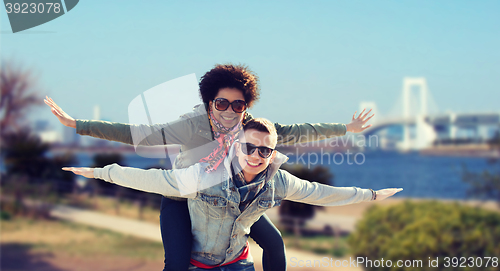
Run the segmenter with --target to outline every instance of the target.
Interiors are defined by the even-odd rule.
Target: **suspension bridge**
[[[411,150],[419,150],[430,147],[434,144],[445,144],[461,142],[476,143],[484,143],[491,138],[494,133],[499,131],[500,125],[500,112],[486,112],[466,113],[452,112],[440,113],[429,91],[426,79],[422,77],[404,77],[403,82],[401,97],[396,103],[396,107],[391,114],[383,115],[378,112],[376,102],[360,102],[360,108],[371,108],[376,115],[370,122],[374,125],[363,133],[366,139],[376,134],[377,144],[369,145],[384,149]]]

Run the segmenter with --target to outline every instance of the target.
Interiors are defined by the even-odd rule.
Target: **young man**
[[[188,168],[169,170],[146,170],[122,167],[116,164],[110,165],[103,168],[62,168],[88,178],[98,178],[123,186],[164,195],[184,197],[188,199],[188,205],[192,223],[193,243],[190,270],[222,270],[221,265],[226,270],[253,270],[253,262],[248,250],[247,238],[251,227],[267,209],[280,205],[283,199],[312,204],[327,206],[343,205],[373,200],[381,200],[393,195],[403,189],[385,189],[377,191],[352,187],[339,188],[306,181],[298,178],[279,168],[288,158],[275,150],[277,135],[274,125],[266,119],[252,119],[245,125],[239,139],[232,147],[222,166],[209,174],[205,170],[209,163],[198,163]]]

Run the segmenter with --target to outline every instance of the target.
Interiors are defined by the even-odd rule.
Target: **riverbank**
[[[500,150],[492,148],[489,144],[462,144],[460,145],[439,145],[430,147],[420,150],[420,154],[430,156],[448,156],[471,157],[500,158]]]

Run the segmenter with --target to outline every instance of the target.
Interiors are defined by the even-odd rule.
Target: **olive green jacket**
[[[85,135],[108,140],[120,142],[137,146],[140,145],[152,146],[157,145],[176,144],[181,145],[181,151],[173,164],[173,168],[185,168],[195,164],[212,152],[219,143],[214,139],[208,118],[206,108],[202,105],[196,105],[192,112],[182,115],[179,119],[165,124],[143,125],[137,125],[100,121],[76,120],[76,132],[81,135]],[[286,125],[275,123],[278,136],[278,145],[292,145],[298,143],[303,143],[327,139],[336,136],[341,136],[346,134],[346,124],[326,123],[309,124],[309,123]],[[246,113],[244,123],[253,118],[251,114]]]

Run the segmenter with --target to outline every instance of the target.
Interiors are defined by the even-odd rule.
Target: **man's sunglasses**
[[[256,146],[250,143],[240,143],[242,152],[246,155],[252,155],[257,148],[258,150],[259,155],[263,158],[267,158],[273,153],[274,149],[262,146]]]
[[[223,98],[218,98],[213,101],[216,109],[219,111],[224,111],[228,109],[231,104],[233,111],[237,113],[241,113],[245,111],[247,105],[245,101],[241,100],[236,100],[230,103],[227,99]]]

